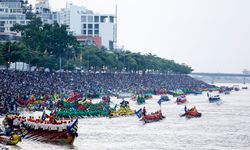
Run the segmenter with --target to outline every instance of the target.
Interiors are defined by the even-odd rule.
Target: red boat
[[[73,144],[75,137],[77,137],[78,121],[78,119],[74,120],[76,121],[70,120],[56,121],[51,122],[51,117],[50,120],[35,119],[31,118],[27,119],[24,117],[13,117],[13,126],[17,129],[22,133],[24,139],[29,139],[44,142],[49,142],[63,144]]]
[[[141,121],[145,121],[143,122],[147,123],[159,121],[165,118],[165,116],[163,116],[161,111],[157,111],[157,112],[146,115],[143,116],[141,120]]]
[[[176,103],[179,104],[177,105],[183,104],[188,102],[185,95],[184,95],[177,97]]]
[[[185,114],[184,112],[183,116],[182,114],[181,117],[186,116],[188,118],[201,117],[202,114],[197,111],[196,107],[194,107],[192,108],[187,110]]]

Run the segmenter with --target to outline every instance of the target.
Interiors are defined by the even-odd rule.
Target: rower
[[[50,113],[49,118],[50,123],[55,124],[56,124],[56,121],[52,113]]]
[[[146,109],[144,105],[143,110],[143,116],[147,115],[146,114]]]

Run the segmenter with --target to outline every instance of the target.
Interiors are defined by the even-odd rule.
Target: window
[[[94,33],[94,34],[98,36],[99,34],[99,30],[95,30]]]
[[[99,29],[99,24],[95,24],[94,27],[95,29]]]
[[[105,21],[107,17],[108,16],[101,16],[101,22],[105,22]]]
[[[25,24],[25,21],[20,21],[21,24]]]
[[[114,49],[114,45],[113,41],[109,41],[109,50],[113,50]]]
[[[88,24],[88,29],[92,29],[93,27],[93,25],[92,24]]]
[[[99,22],[99,16],[94,16],[94,22]]]
[[[0,26],[4,26],[5,22],[6,21],[0,21]]]
[[[83,29],[86,29],[86,24],[83,24]]]
[[[17,13],[22,13],[22,9],[17,9]]]
[[[88,22],[93,22],[93,16],[88,16]]]
[[[92,30],[88,30],[88,35],[92,35],[93,33],[93,31]]]
[[[87,16],[81,16],[81,21],[83,22],[87,22],[86,17]]]
[[[86,35],[86,30],[81,30],[81,34],[84,35]]]
[[[5,28],[4,30],[4,27],[0,27],[0,32],[4,32]]]
[[[113,23],[114,23],[114,16],[110,16],[109,19],[110,17],[110,22]]]

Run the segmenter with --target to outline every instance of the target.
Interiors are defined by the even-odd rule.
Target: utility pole
[[[9,42],[8,49],[8,56],[7,69],[8,70],[10,66],[10,61],[11,53],[10,46],[11,42]]]
[[[60,72],[61,74],[61,65],[62,63],[61,56],[60,54],[59,61]]]
[[[115,10],[115,18],[114,16],[115,20],[114,18],[113,29],[113,42],[115,43],[113,43],[115,51],[117,48],[117,30],[118,26],[117,11],[117,5],[116,3]]]
[[[123,61],[124,65],[124,71],[126,71],[126,62],[125,58],[126,56],[124,52],[124,57]]]
[[[90,68],[89,56],[89,50],[88,53],[88,69],[87,67],[89,73],[89,68],[90,70],[89,66]]]

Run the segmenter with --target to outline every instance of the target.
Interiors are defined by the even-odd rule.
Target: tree
[[[53,25],[47,24],[42,24],[42,23],[41,19],[37,17],[33,17],[29,22],[27,25],[25,25],[15,24],[11,29],[11,30],[16,32],[20,32],[22,36],[22,41],[26,46],[28,50],[29,55],[33,57],[30,57],[29,61],[31,65],[35,65],[41,67],[49,66],[51,70],[52,69],[58,69],[61,61],[62,60],[63,65],[68,64],[70,58],[71,59],[72,59],[73,47],[76,47],[78,43],[74,37],[68,33],[66,25],[60,25],[56,23],[52,24]],[[41,63],[37,61],[43,61],[46,60],[50,62],[49,64]],[[55,64],[50,64],[54,61]],[[55,62],[59,62],[58,63],[57,65]]]
[[[80,46],[75,37],[68,33],[66,25],[60,25],[56,23],[52,24],[43,24],[40,18],[31,16],[31,19],[27,25],[16,24],[10,29],[13,31],[20,32],[22,36],[22,40],[20,44],[14,43],[8,43],[2,46],[0,53],[1,64],[6,64],[10,58],[13,61],[22,61],[40,67],[47,67],[51,69],[58,69],[62,67],[65,69],[75,69],[75,67],[84,67],[88,70],[92,68],[96,71],[101,71],[105,65],[109,71],[114,71],[141,72],[145,73],[151,71],[163,73],[169,73],[188,74],[193,70],[185,64],[179,64],[171,60],[164,59],[150,53],[145,55],[138,53],[133,53],[129,51],[108,51],[103,47],[100,49],[94,46]],[[9,46],[11,49],[10,53],[8,50]]]

